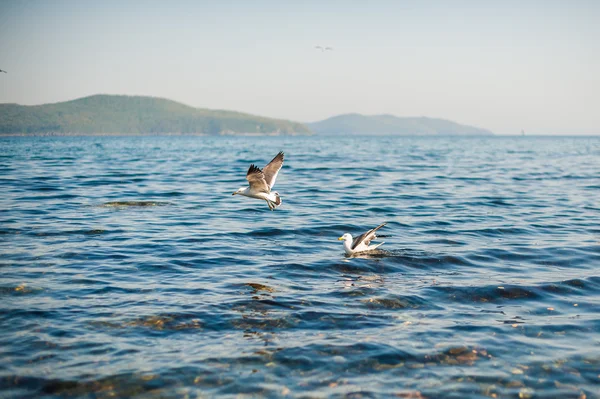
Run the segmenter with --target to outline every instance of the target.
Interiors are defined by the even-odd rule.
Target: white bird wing
[[[263,168],[264,178],[271,190],[274,185],[279,172],[282,167],[284,159],[284,153],[280,151],[273,159],[272,161]]]
[[[386,223],[383,223],[377,227],[368,231],[365,233],[357,237],[353,240],[351,248],[356,250],[359,245],[363,244],[368,247],[370,243],[376,236],[375,232],[382,227],[386,225]]]
[[[248,180],[251,190],[257,193],[262,192],[266,193],[270,193],[270,188],[265,180],[265,176],[263,172],[253,164],[249,167],[246,178]]]

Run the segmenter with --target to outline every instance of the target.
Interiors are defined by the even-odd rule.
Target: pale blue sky
[[[308,122],[347,112],[439,117],[490,129],[499,134],[517,134],[522,129],[531,134],[600,134],[600,0],[549,1],[316,1],[290,2],[278,1],[1,1],[0,6],[0,68],[9,72],[0,76],[0,103],[38,104],[63,101],[98,93],[161,96],[198,107],[232,110]],[[332,46],[333,52],[320,52],[315,45]]]

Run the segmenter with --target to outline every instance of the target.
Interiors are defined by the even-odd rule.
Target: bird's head
[[[348,233],[343,234],[341,237],[338,238],[339,241],[344,241],[353,239],[352,238],[352,236]]]
[[[245,190],[245,187],[240,187],[239,189],[232,194],[233,195],[239,194]]]

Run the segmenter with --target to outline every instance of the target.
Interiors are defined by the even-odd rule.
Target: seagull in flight
[[[316,49],[320,49],[322,52],[327,51],[333,51],[333,48],[331,47],[325,47],[319,46],[315,46]]]
[[[0,69],[0,73],[1,72],[7,73],[7,71],[3,70]]]
[[[352,234],[346,233],[337,239],[344,242],[343,244],[346,255],[350,256],[355,254],[374,250],[380,246],[384,244],[383,242],[375,245],[370,245],[371,241],[376,239],[377,235],[374,233],[382,227],[386,225],[386,222],[377,227],[370,230],[353,239]],[[378,237],[384,237],[383,235]]]
[[[282,201],[278,192],[271,191],[274,185],[279,172],[282,167],[284,159],[284,152],[279,152],[262,170],[253,164],[250,165],[246,177],[249,183],[249,187],[242,187],[231,195],[237,195],[235,194],[258,199],[265,200],[272,211],[281,205]]]

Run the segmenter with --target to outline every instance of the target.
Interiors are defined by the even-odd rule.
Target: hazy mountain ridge
[[[142,96],[108,95],[95,95],[70,101],[32,106],[13,104],[0,104],[0,133],[5,134],[86,134],[118,133],[127,134],[153,134],[168,133],[217,135],[222,134],[310,134],[311,130],[301,123],[285,120],[262,117],[233,111],[214,110],[191,107],[168,99]]]
[[[380,134],[403,135],[494,135],[491,131],[481,128],[459,124],[455,122],[443,119],[424,117],[399,117],[387,114],[370,116],[354,113],[335,116],[318,122],[306,123],[315,133],[335,135],[340,134]]]
[[[12,104],[0,104],[0,134],[137,134],[141,135],[156,134],[200,134],[213,135],[236,134],[266,134],[287,135],[316,133],[333,135],[344,134],[435,135],[493,135],[489,130],[456,123],[448,120],[424,117],[398,117],[386,114],[369,116],[354,113],[335,116],[318,122],[304,124],[287,120],[270,118],[232,111],[196,108],[163,98],[140,96],[112,95],[93,95],[86,97],[64,102],[31,106]]]

